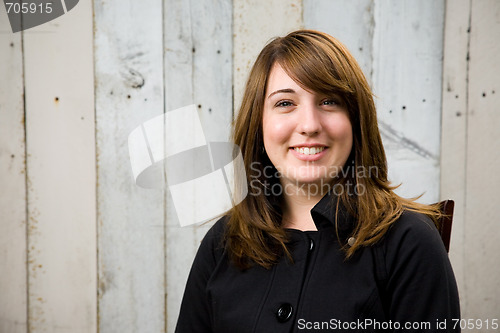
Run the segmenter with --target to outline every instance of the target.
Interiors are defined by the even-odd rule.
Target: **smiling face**
[[[280,173],[282,186],[300,186],[306,184],[314,183],[320,186],[330,183],[344,165],[350,154],[353,142],[352,128],[347,109],[339,96],[335,95],[322,95],[306,90],[293,80],[283,69],[279,64],[275,64],[270,73],[266,89],[263,114],[263,136],[265,149],[270,160]]]

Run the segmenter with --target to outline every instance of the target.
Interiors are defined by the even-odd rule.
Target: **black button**
[[[276,316],[279,322],[283,323],[289,320],[291,317],[293,310],[293,308],[291,304],[287,303],[283,304],[282,304],[276,313]]]
[[[314,247],[314,243],[313,239],[310,239],[310,245],[309,250],[312,251]]]

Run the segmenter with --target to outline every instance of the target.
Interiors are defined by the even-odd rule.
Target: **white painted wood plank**
[[[27,153],[28,197],[28,244],[29,332],[91,332],[96,330],[96,279],[95,158],[94,100],[93,96],[92,9],[91,3],[83,0],[71,11],[55,20],[24,32]]]
[[[165,77],[165,96],[167,112],[183,106],[193,104],[197,105],[205,136],[207,141],[228,141],[232,115],[232,6],[230,0],[214,0],[203,2],[190,2],[175,0],[170,0],[165,2]],[[165,203],[167,210],[167,254],[166,258],[167,274],[167,332],[174,330],[187,277],[192,262],[201,240],[212,223],[196,226],[180,227],[169,191]],[[193,210],[198,206],[193,202]]]
[[[27,277],[26,210],[26,176],[25,153],[24,106],[23,95],[22,33],[13,34],[10,27],[5,8],[0,5],[0,77],[4,79],[0,81],[0,182],[2,190],[2,195],[0,199],[0,215],[3,219],[0,223],[0,293],[0,332],[19,333],[27,333]]]
[[[94,4],[96,96],[96,115],[98,164],[97,168],[98,178],[98,238],[99,296],[98,300],[99,332],[165,332],[164,208],[163,203],[164,189],[143,189],[136,186],[133,179],[129,157],[127,139],[130,132],[145,121],[163,113],[163,49],[162,2],[157,0],[138,1],[105,1],[95,0]]]
[[[493,0],[473,0],[471,11],[470,53],[468,94],[469,98],[467,141],[465,241],[465,266],[467,270],[465,285],[467,292],[467,318],[500,318],[500,287],[498,257],[500,246],[498,239],[500,231],[496,209],[500,206],[498,187],[500,183],[500,114],[498,109],[500,104],[500,63],[499,59],[500,49],[500,2]]]
[[[467,83],[468,71],[467,60],[469,33],[468,35],[470,7],[470,0],[447,1],[445,23],[443,74],[442,97],[441,155],[441,189],[440,199],[454,199],[455,205],[451,241],[449,256],[451,260],[459,288],[462,310],[467,309],[467,293],[465,287],[466,268],[464,264],[465,249],[464,244],[464,221],[466,204],[465,200],[466,172],[467,120],[468,115],[467,108]]]
[[[195,104],[199,106],[200,116],[207,141],[228,141],[230,126],[232,119],[232,0],[209,0],[211,1],[195,2],[191,4],[191,16],[194,52],[193,63],[194,68],[193,75],[193,95]]]
[[[331,35],[343,43],[349,50],[358,62],[370,83],[371,83],[373,54],[373,37],[374,25],[373,10],[374,5],[372,0],[304,0],[304,7],[303,14],[305,28],[322,31]]]
[[[257,0],[233,0],[233,22],[234,30],[233,35],[234,55],[233,59],[234,97],[234,109],[236,114],[240,106],[244,87],[248,76],[249,71],[259,53],[266,43],[275,37],[282,36],[290,32],[303,27],[302,10],[302,0],[283,0],[279,1]]]
[[[193,60],[196,49],[193,50],[193,30],[191,12],[191,2],[167,0],[164,6],[164,42],[166,51],[164,61],[165,79],[164,83],[165,91],[165,108],[167,112],[194,103]],[[168,190],[165,201],[166,213],[166,254],[165,263],[166,267],[167,311],[166,320],[167,332],[174,332],[186,279],[198,245],[195,226],[180,228],[174,205]],[[166,177],[168,182],[168,173]]]
[[[378,118],[388,159],[390,180],[395,184],[404,183],[397,191],[401,196],[412,197],[425,193],[420,201],[428,203],[439,200],[439,168],[441,109],[441,86],[444,10],[444,1],[435,1],[407,0],[405,1],[386,1],[374,2],[374,18],[375,22],[373,56],[373,84],[378,112]]]

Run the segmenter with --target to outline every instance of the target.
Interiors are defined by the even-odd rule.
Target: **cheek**
[[[276,117],[264,117],[263,122],[263,130],[264,144],[267,149],[273,147],[271,146],[280,145],[286,143],[290,137],[290,136],[293,131],[293,127],[282,119],[276,119]]]
[[[343,116],[339,118],[330,122],[331,125],[329,129],[330,137],[334,140],[341,143],[345,144],[345,148],[351,150],[353,140],[352,127],[348,117],[347,116]]]

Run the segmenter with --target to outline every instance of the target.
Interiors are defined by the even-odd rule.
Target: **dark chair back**
[[[438,203],[443,216],[439,219],[438,224],[438,229],[447,252],[449,252],[452,225],[454,208],[454,200],[445,200]]]

